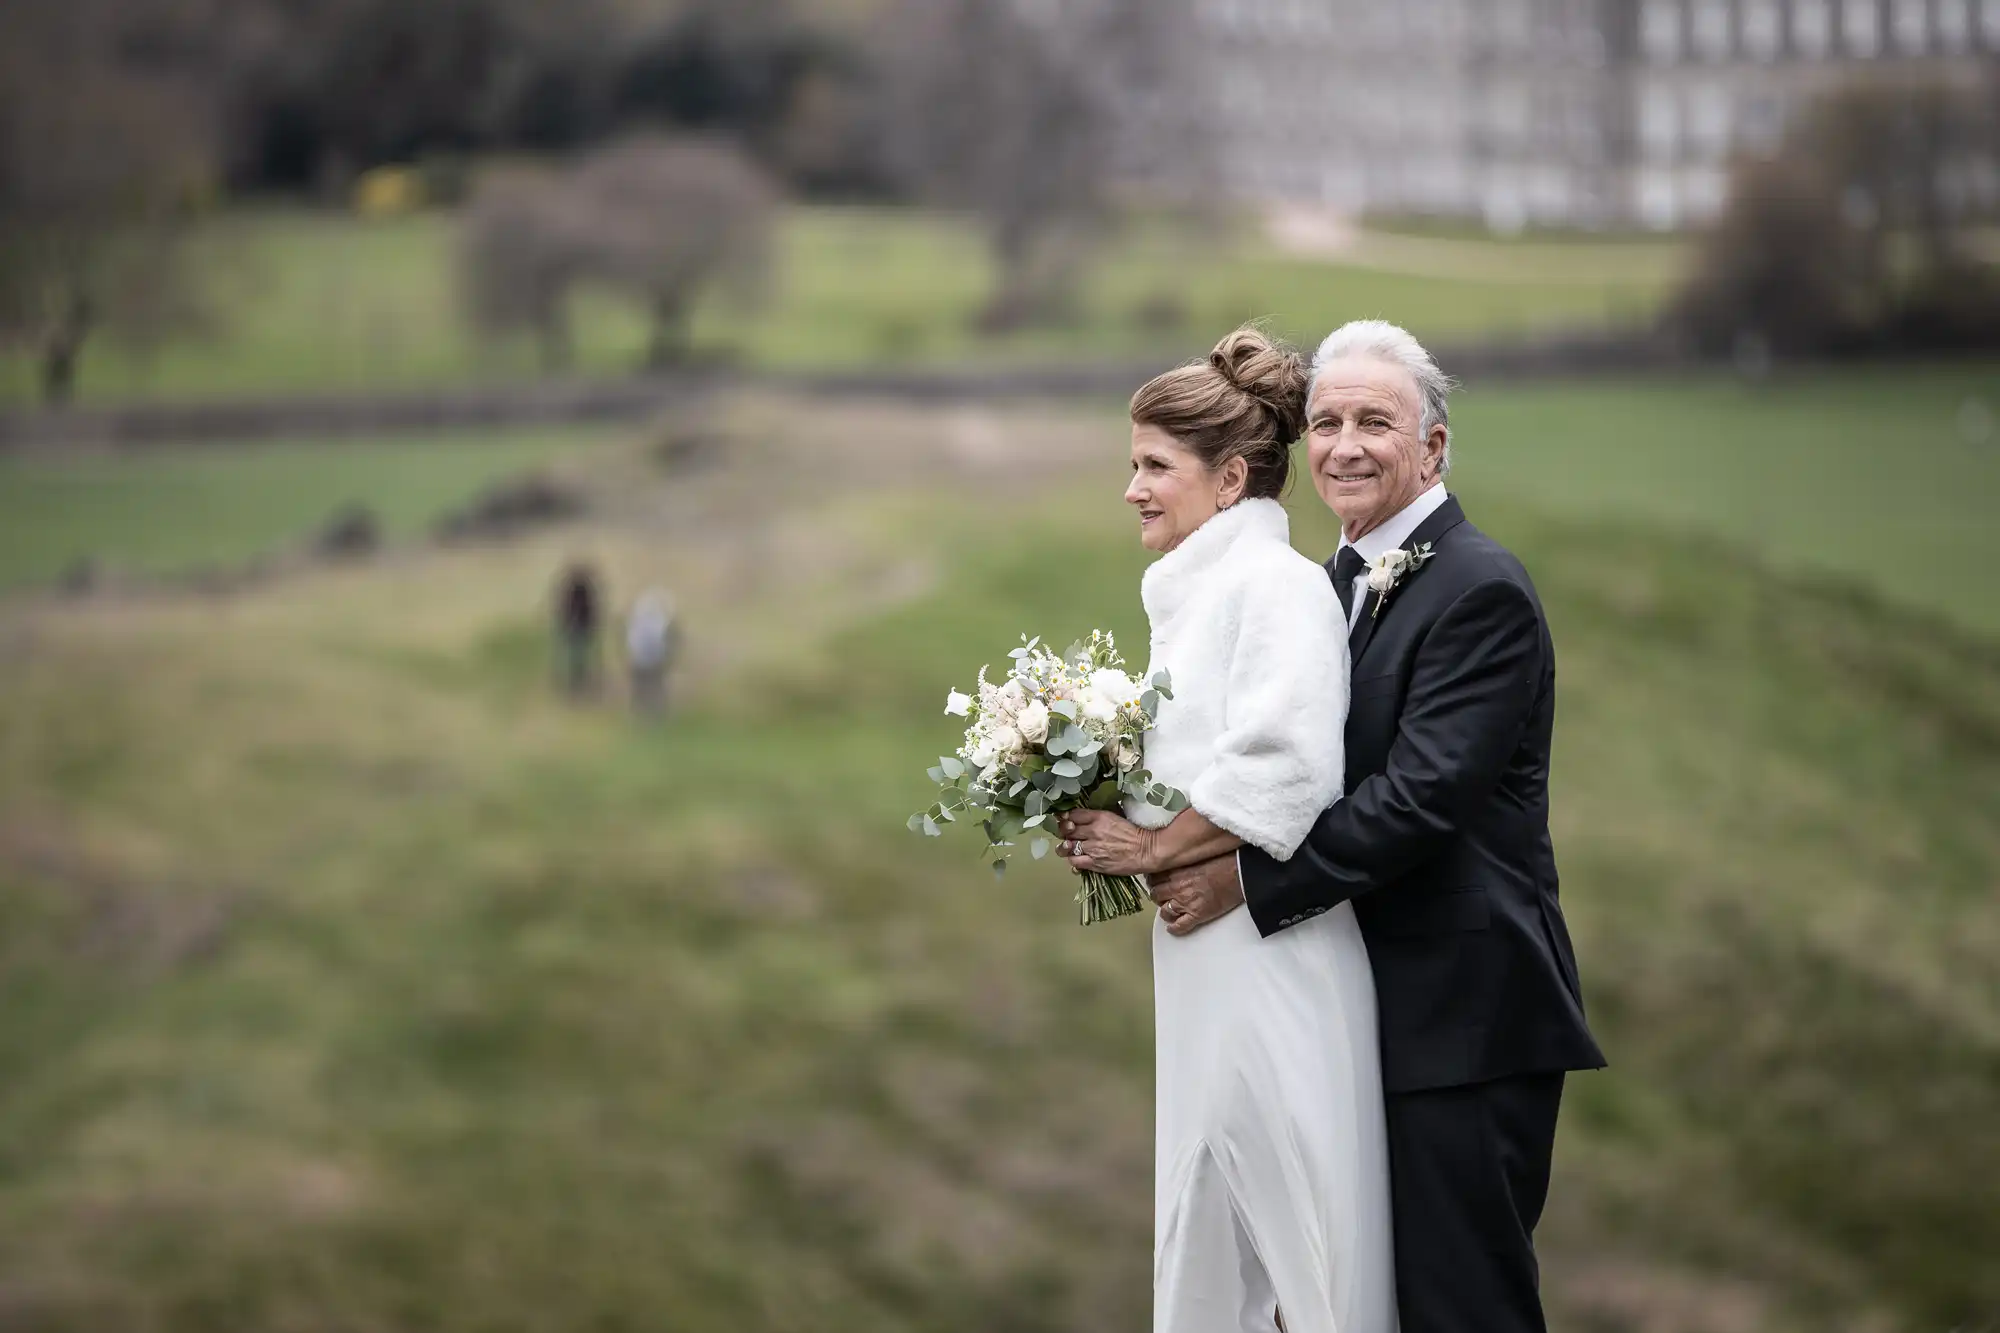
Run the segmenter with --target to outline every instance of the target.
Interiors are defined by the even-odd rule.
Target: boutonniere
[[[1397,549],[1389,551],[1375,558],[1368,565],[1367,586],[1377,597],[1370,618],[1379,617],[1389,595],[1400,582],[1430,560],[1435,554],[1431,543],[1425,542],[1410,550]]]

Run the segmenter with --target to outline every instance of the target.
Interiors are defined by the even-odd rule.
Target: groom
[[[1540,603],[1521,563],[1471,524],[1442,483],[1450,461],[1446,376],[1407,331],[1375,320],[1337,329],[1318,349],[1308,404],[1308,456],[1315,489],[1342,521],[1343,541],[1329,568],[1350,623],[1351,686],[1344,798],[1328,809],[1289,862],[1253,849],[1149,879],[1170,931],[1185,935],[1245,904],[1265,937],[1351,900],[1368,948],[1377,989],[1391,1169],[1397,1287],[1403,1333],[1537,1333],[1544,1329],[1532,1236],[1546,1197],[1563,1074],[1605,1064],[1585,1024],[1576,967],[1559,900],[1548,822],[1548,784],[1554,704],[1554,650]]]

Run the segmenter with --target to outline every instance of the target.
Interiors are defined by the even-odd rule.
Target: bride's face
[[[1243,470],[1241,460],[1232,459],[1223,469],[1211,470],[1204,465],[1199,456],[1159,427],[1134,423],[1132,435],[1131,460],[1133,474],[1124,499],[1139,511],[1142,544],[1151,551],[1169,552],[1222,508],[1232,487],[1240,494],[1243,478],[1232,478],[1232,469]]]

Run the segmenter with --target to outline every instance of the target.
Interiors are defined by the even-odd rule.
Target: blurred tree
[[[467,311],[476,330],[491,338],[525,333],[535,338],[544,371],[566,370],[572,357],[567,310],[570,289],[581,275],[582,231],[571,199],[558,174],[524,168],[490,172],[481,179],[463,218],[460,251],[461,285]]]
[[[1222,199],[1217,120],[1207,99],[1191,91],[1206,86],[1202,65],[1208,54],[1201,46],[1207,27],[1195,12],[1195,0],[1065,0],[1091,52],[1092,77],[1110,111],[1114,175],[1143,188],[1150,200],[1207,222],[1218,218]]]
[[[1793,126],[1774,156],[1740,160],[1734,173],[1729,205],[1702,242],[1693,274],[1669,317],[1701,347],[1722,351],[1752,340],[1774,351],[1812,354],[1876,348],[1918,349],[2000,344],[2000,275],[1975,250],[1977,230],[2000,215],[2000,99],[1994,91],[1888,79],[1853,87],[1824,100]]]
[[[67,402],[74,390],[84,346],[98,331],[143,345],[200,320],[203,309],[184,243],[190,222],[213,182],[212,120],[204,93],[178,72],[157,13],[109,0],[9,0],[0,27],[0,338],[30,345],[40,359],[43,394],[50,403]]]
[[[499,147],[565,148],[593,140],[607,131],[611,70],[625,29],[610,0],[568,0],[558,5],[522,0],[161,0],[166,3],[228,7],[216,78],[226,100],[230,177],[241,187],[318,187],[338,197],[356,175],[371,168]]]
[[[620,58],[611,115],[619,126],[647,125],[732,135],[769,168],[797,187],[823,193],[879,192],[884,185],[866,131],[868,69],[854,49],[851,28],[829,20],[821,4],[803,8],[789,0],[684,0],[636,31]]]
[[[880,63],[879,135],[890,175],[915,196],[974,213],[985,227],[1000,276],[980,323],[995,331],[1066,318],[1078,275],[1112,210],[1113,183],[1144,185],[1159,202],[1191,202],[1212,161],[1212,146],[1187,74],[1195,25],[1188,0],[901,0],[885,7],[875,48]]]
[[[568,359],[566,308],[570,293],[578,284],[591,283],[644,303],[651,325],[645,364],[658,369],[686,355],[688,325],[694,303],[711,286],[731,283],[740,294],[754,295],[767,267],[778,191],[739,150],[717,140],[648,137],[611,144],[567,172],[507,172],[483,182],[467,215],[461,246],[467,305],[476,326],[489,334],[532,332],[540,343],[545,367],[561,367]]]
[[[727,283],[743,296],[756,295],[770,257],[772,226],[779,195],[768,180],[741,152],[719,140],[648,138],[618,142],[587,159],[574,174],[575,205],[583,223],[585,276],[645,301],[652,324],[646,364],[658,369],[685,354],[689,320],[696,297],[708,286]]]
[[[600,4],[582,0],[551,6],[531,0],[344,0],[336,5],[313,73],[312,100],[325,134],[327,158],[320,169],[343,177],[375,164],[413,161],[431,152],[460,152],[502,143],[558,148],[582,141],[603,128],[601,97],[595,91],[605,58],[598,35],[612,31]]]
[[[1111,122],[1102,84],[1093,82],[1089,43],[1073,10],[1059,10],[1038,24],[1014,0],[906,0],[888,13],[880,46],[886,63],[881,132],[892,169],[918,194],[944,206],[967,209],[983,221],[998,270],[998,287],[981,320],[984,327],[997,330],[1063,318],[1093,231],[1106,215]]]
[[[868,181],[860,108],[865,77],[846,26],[786,0],[570,0],[425,0],[156,0],[159,4],[231,9],[215,82],[227,93],[231,181],[244,187],[317,188],[338,198],[355,175],[376,166],[432,162],[497,149],[572,151],[639,128],[728,133],[779,174],[815,188],[850,188]]]

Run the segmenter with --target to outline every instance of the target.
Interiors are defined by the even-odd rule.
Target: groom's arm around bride
[[[1309,404],[1308,455],[1316,491],[1343,520],[1343,548],[1329,567],[1349,616],[1352,681],[1345,737],[1345,796],[1322,814],[1302,847],[1286,862],[1254,849],[1151,878],[1171,929],[1184,933],[1243,903],[1266,937],[1350,901],[1367,944],[1378,996],[1396,1228],[1397,1285],[1403,1331],[1542,1329],[1532,1235],[1543,1205],[1563,1073],[1604,1064],[1584,1021],[1577,970],[1560,907],[1548,822],[1548,778],[1554,717],[1555,652],[1535,588],[1518,560],[1471,524],[1441,481],[1448,462],[1447,381],[1415,339],[1395,327],[1367,321],[1338,330],[1319,349]]]

